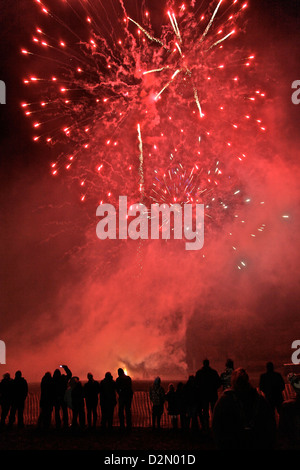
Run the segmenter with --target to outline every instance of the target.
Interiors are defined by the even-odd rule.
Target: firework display
[[[28,59],[35,73],[29,73],[23,82],[30,88],[28,101],[22,103],[26,115],[32,119],[34,140],[54,147],[57,159],[51,163],[51,175],[71,178],[78,185],[80,199],[98,204],[116,201],[121,193],[128,195],[130,204],[142,199],[146,203],[205,203],[207,225],[213,228],[219,227],[223,220],[239,218],[239,210],[251,201],[244,188],[239,174],[241,166],[247,162],[247,141],[249,133],[256,134],[267,131],[258,113],[265,95],[264,91],[251,86],[251,78],[255,71],[255,54],[237,46],[235,37],[243,35],[243,23],[248,4],[237,0],[229,2],[166,2],[162,16],[152,21],[151,11],[144,4],[136,12],[137,18],[130,17],[124,2],[61,1],[45,2],[35,0],[41,12],[41,26],[33,30],[32,44],[21,51]]]

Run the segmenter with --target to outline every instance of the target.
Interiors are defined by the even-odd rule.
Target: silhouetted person
[[[84,392],[82,384],[78,377],[72,377],[70,380],[71,395],[72,405],[72,428],[74,429],[78,427],[78,418],[79,420],[79,424],[81,428],[85,428],[85,420],[84,397]]]
[[[8,372],[3,375],[3,379],[0,383],[0,393],[1,415],[1,419],[0,423],[2,427],[3,426],[5,425],[6,417],[7,417],[11,407],[12,403],[12,397],[13,381],[11,378],[9,373]]]
[[[18,427],[23,429],[24,425],[24,411],[25,401],[27,397],[28,393],[28,385],[26,379],[22,375],[22,371],[18,371],[15,373],[15,377],[12,383],[12,402],[9,420],[9,424],[12,426],[15,421],[16,412],[18,417]]]
[[[165,398],[168,404],[168,414],[171,418],[171,422],[173,430],[178,428],[178,416],[179,412],[178,407],[177,396],[174,385],[171,383],[170,385],[169,383],[168,391]]]
[[[274,415],[268,402],[255,388],[250,385],[248,375],[244,369],[240,368],[232,372],[231,388],[224,391],[215,405],[213,415],[212,425],[215,442],[218,449],[269,449],[273,448],[275,440],[276,426]]]
[[[177,385],[176,392],[176,397],[177,401],[178,411],[180,418],[180,426],[182,430],[186,429],[187,422],[186,409],[187,408],[185,395],[184,390],[184,386],[183,382],[179,382]]]
[[[233,360],[229,359],[227,359],[225,366],[225,371],[221,373],[220,378],[223,390],[229,389],[231,386],[231,376],[234,369],[234,364]]]
[[[66,365],[60,366],[65,370],[66,374],[61,373],[60,369],[56,369],[53,374],[54,399],[55,419],[56,426],[58,429],[61,425],[60,409],[62,410],[63,418],[63,426],[66,428],[68,425],[68,411],[67,404],[65,400],[65,393],[67,389],[68,383],[72,376],[70,369]]]
[[[84,395],[86,404],[87,414],[87,419],[88,427],[96,427],[97,419],[97,408],[98,402],[99,386],[99,382],[95,381],[92,374],[88,373],[87,375],[88,381],[84,386]]]
[[[259,389],[264,393],[265,397],[270,404],[274,412],[276,407],[278,413],[280,412],[280,408],[282,404],[283,400],[283,392],[285,388],[285,383],[280,373],[274,371],[274,366],[272,362],[268,362],[266,365],[266,372],[260,376]]]
[[[41,381],[40,388],[41,392],[40,399],[40,414],[38,420],[38,427],[45,429],[49,429],[51,423],[51,419],[54,403],[54,389],[52,377],[50,372],[46,372],[43,377]]]
[[[207,432],[209,428],[209,407],[212,413],[218,398],[218,390],[221,385],[221,381],[219,376],[216,370],[212,369],[209,364],[209,360],[205,359],[203,362],[203,367],[197,371],[195,379],[198,392],[200,395],[199,399],[201,404],[201,408],[200,417],[203,431]]]
[[[300,445],[300,374],[289,374],[288,379],[293,388],[294,392],[296,393],[296,397],[285,401],[281,404],[279,423],[279,431],[281,436],[286,440],[288,445],[292,448],[299,449]]]
[[[105,377],[100,383],[100,396],[101,418],[101,425],[104,430],[106,427],[110,430],[112,429],[113,423],[114,408],[115,408],[117,402],[116,397],[116,383],[113,379],[112,373],[106,371]]]
[[[198,400],[195,376],[190,375],[184,387],[184,391],[186,406],[186,426],[189,430],[190,426],[194,430],[198,429],[198,420],[197,416],[198,412]]]
[[[119,414],[120,428],[124,430],[124,418],[125,420],[124,412],[126,416],[126,426],[129,431],[132,427],[131,406],[133,396],[132,383],[131,378],[125,374],[123,369],[119,367],[118,372],[118,377],[116,380],[116,387],[119,398]]]
[[[161,381],[160,377],[156,377],[149,391],[150,399],[152,403],[152,428],[155,429],[157,423],[157,427],[159,430],[160,426],[161,418],[164,410],[165,394],[164,388],[161,385]]]

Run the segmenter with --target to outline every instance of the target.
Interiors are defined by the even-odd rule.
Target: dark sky
[[[91,368],[97,376],[124,364],[135,377],[158,372],[169,377],[194,370],[207,355],[216,367],[222,368],[228,354],[238,363],[254,371],[272,358],[278,367],[291,360],[291,343],[300,336],[299,307],[299,127],[300,107],[291,103],[291,83],[300,78],[299,35],[300,4],[298,0],[251,0],[247,16],[246,43],[257,53],[257,68],[262,71],[262,86],[269,91],[263,112],[269,128],[266,144],[255,158],[255,173],[262,176],[248,183],[254,193],[266,195],[271,210],[265,214],[271,228],[255,248],[244,242],[244,250],[250,260],[248,271],[241,276],[231,265],[222,241],[216,244],[211,264],[207,268],[200,267],[197,258],[188,256],[179,260],[160,246],[150,244],[145,248],[143,276],[136,280],[135,247],[131,244],[119,256],[110,245],[102,252],[94,239],[94,233],[82,225],[93,217],[94,209],[79,203],[77,191],[68,180],[50,177],[49,166],[55,151],[32,141],[32,130],[19,107],[26,93],[22,81],[27,70],[27,64],[19,49],[27,44],[34,24],[40,16],[34,3],[28,0],[0,0],[0,79],[5,81],[7,88],[7,103],[0,106],[1,231],[1,276],[0,339],[7,343],[7,365],[0,365],[0,373],[20,369],[31,380],[38,380],[47,369],[52,370],[61,363],[68,363],[82,378]],[[101,271],[102,264],[109,265],[110,261],[115,270]],[[290,214],[288,221],[283,221],[282,214]],[[174,371],[171,366],[175,361],[178,365]],[[251,213],[254,225],[257,215]]]

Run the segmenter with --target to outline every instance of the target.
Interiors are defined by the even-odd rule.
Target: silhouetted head
[[[110,372],[106,372],[105,377],[106,379],[111,380],[112,380],[113,377],[111,373]]]
[[[11,373],[7,372],[3,375],[3,379],[7,379],[6,380],[10,379],[10,374]]]
[[[72,391],[75,388],[78,383],[79,380],[78,377],[75,376],[71,377],[71,378],[69,382],[69,386],[71,389]]]
[[[204,367],[208,367],[209,365],[209,360],[208,359],[204,359],[203,361],[203,365]]]
[[[175,391],[175,387],[174,387],[173,383],[170,383],[168,387],[168,390],[172,392]]]
[[[49,371],[45,373],[43,378],[46,379],[51,379],[51,374]]]
[[[239,369],[235,369],[232,373],[231,380],[231,386],[234,391],[238,393],[238,394],[243,393],[248,390],[250,389],[249,377],[245,369],[241,368],[237,368]]]
[[[92,373],[88,373],[87,376],[88,380],[91,381],[93,380],[93,374]]]
[[[154,381],[154,386],[158,387],[159,385],[160,387],[161,381],[160,377],[156,377]]]
[[[53,374],[53,378],[56,379],[61,377],[61,371],[58,369],[56,369]]]
[[[118,372],[119,377],[123,377],[125,374],[123,369],[121,367],[120,369],[119,367]]]
[[[74,386],[76,386],[81,385],[81,384],[80,380],[78,376],[73,376],[75,377],[71,377],[73,378],[73,382]]]
[[[272,362],[268,362],[266,365],[266,368],[268,372],[273,372],[274,370],[274,366]]]
[[[15,372],[15,378],[18,379],[22,377],[22,372],[18,370],[18,371]]]
[[[232,359],[227,359],[226,364],[225,363],[226,368],[233,369],[234,369],[234,363]]]

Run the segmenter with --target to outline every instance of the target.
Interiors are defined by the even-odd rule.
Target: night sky
[[[240,40],[256,53],[256,75],[267,96],[260,110],[267,130],[262,139],[249,136],[250,165],[241,170],[240,175],[248,192],[255,201],[264,201],[264,208],[257,209],[257,204],[245,209],[246,227],[239,227],[235,233],[239,240],[240,252],[236,254],[226,241],[222,230],[208,242],[208,254],[204,260],[201,252],[186,252],[176,244],[148,240],[140,247],[139,242],[99,241],[96,237],[96,203],[81,203],[76,184],[67,176],[52,177],[49,164],[56,158],[56,149],[32,140],[34,132],[20,105],[29,95],[22,81],[28,72],[30,60],[19,52],[27,46],[41,15],[34,0],[0,0],[1,29],[0,36],[0,79],[6,83],[7,93],[6,104],[0,106],[1,208],[1,300],[0,339],[6,342],[7,364],[0,366],[0,375],[8,370],[13,374],[18,368],[29,381],[39,381],[46,370],[54,370],[59,364],[68,364],[74,374],[84,378],[89,370],[98,378],[110,369],[115,377],[118,366],[126,367],[133,378],[151,378],[156,374],[170,378],[185,377],[199,368],[204,358],[208,357],[215,368],[222,369],[227,358],[232,356],[236,365],[246,367],[250,374],[264,369],[265,362],[272,360],[277,368],[291,361],[291,343],[300,337],[299,305],[300,301],[299,276],[299,128],[300,106],[291,103],[292,83],[300,79],[299,58],[299,25],[300,5],[298,0],[251,0],[245,16],[245,31]],[[147,7],[159,21],[161,0],[150,1]],[[262,234],[254,239],[248,235],[263,222],[266,227]],[[134,15],[133,1],[124,1],[129,11]],[[245,269],[236,269],[241,259],[248,261]],[[107,14],[113,13],[109,5]]]

